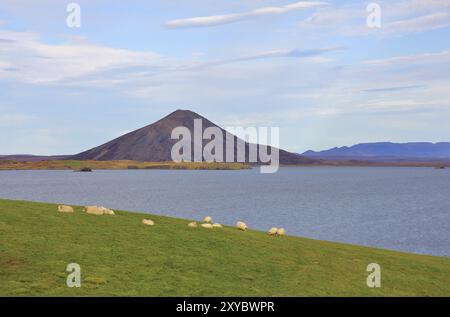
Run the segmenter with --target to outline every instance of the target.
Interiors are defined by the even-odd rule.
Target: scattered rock
[[[92,172],[93,170],[92,169],[88,167],[83,167],[85,168],[82,168],[76,171],[79,172]]]

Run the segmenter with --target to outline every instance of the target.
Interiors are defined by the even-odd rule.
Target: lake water
[[[290,168],[284,167],[274,174],[260,174],[258,169],[235,171],[137,170],[95,171],[91,173],[77,173],[70,171],[0,171],[0,198],[84,205],[104,205],[111,208],[144,212],[199,220],[210,214],[215,221],[232,226],[238,220],[244,221],[252,228],[266,230],[273,226],[286,228],[288,234],[326,240],[343,242],[427,254],[450,256],[450,169],[440,170],[431,168],[383,167],[312,167]]]

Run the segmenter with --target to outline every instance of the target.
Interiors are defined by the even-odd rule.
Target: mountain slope
[[[194,119],[202,119],[203,126],[203,130],[209,127],[217,127],[221,129],[223,136],[222,144],[225,144],[225,139],[228,132],[213,123],[207,119],[191,111],[185,110],[178,110],[154,123],[124,135],[102,145],[81,153],[71,156],[71,159],[78,160],[121,160],[152,161],[156,162],[165,161],[171,161],[171,151],[172,147],[178,140],[171,139],[171,133],[174,128],[182,126],[188,128],[193,137],[194,125]],[[296,154],[280,150],[280,164],[313,164],[321,162],[315,159],[306,158]],[[248,162],[248,150],[249,144],[246,142],[246,162]],[[235,141],[235,154],[237,145]],[[224,158],[226,153],[224,145]],[[192,140],[192,149],[194,148]],[[205,144],[210,141],[204,141]]]
[[[399,143],[385,142],[378,142],[376,143],[364,143],[358,144],[348,147],[338,147],[322,151],[308,151],[303,153],[302,155],[313,158],[332,159],[351,159],[388,161],[401,160],[431,161],[448,160],[450,159],[450,142],[442,142],[438,143],[424,142]]]

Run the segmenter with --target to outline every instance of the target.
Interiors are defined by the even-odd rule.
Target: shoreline
[[[222,163],[214,162],[210,163],[206,162],[183,162],[179,163],[173,162],[144,162],[127,160],[111,161],[101,161],[89,160],[85,161],[81,160],[62,160],[40,161],[0,161],[0,170],[66,170],[81,171],[82,169],[103,170],[144,170],[155,169],[178,170],[236,170],[249,169],[252,167],[248,164],[242,163]]]
[[[148,170],[152,169],[171,170],[242,170],[249,169],[260,166],[260,164],[238,163],[216,162],[183,162],[179,163],[173,162],[146,162],[126,160],[109,161],[81,160],[55,160],[33,161],[22,161],[0,160],[0,171],[13,170],[66,170],[81,171],[82,169],[103,170]],[[450,162],[446,163],[426,162],[400,162],[396,163],[386,162],[369,162],[357,161],[353,162],[343,161],[324,161],[323,164],[280,164],[280,168],[291,167],[354,167],[422,167],[440,169],[450,168]]]
[[[317,239],[309,237],[297,235],[289,235],[288,233],[287,237],[302,239],[319,242],[330,243],[344,245],[353,247],[364,248],[386,252],[390,252],[399,253],[407,255],[412,255],[433,257],[440,258],[449,259],[450,261],[450,256],[442,255],[435,255],[427,253],[423,253],[411,252],[394,249],[385,248],[374,246],[359,244],[354,244],[340,241],[326,240]],[[198,220],[179,217],[161,214],[145,213],[147,212],[116,209],[114,209],[120,211],[118,212],[128,213],[145,217],[162,217],[186,222],[198,221]],[[4,198],[0,197],[0,203],[3,201],[19,203],[41,204],[52,205],[56,205],[59,203],[53,202],[39,201],[16,199]],[[262,230],[258,229],[250,228],[249,231],[257,232],[261,234],[266,234],[266,232]],[[233,225],[221,224],[226,228],[233,228]],[[73,205],[74,207],[80,209],[84,207],[80,205]]]

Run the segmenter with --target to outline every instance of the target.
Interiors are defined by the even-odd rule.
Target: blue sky
[[[71,154],[96,146],[124,133],[146,125],[179,108],[193,110],[223,126],[279,126],[281,147],[293,151],[317,150],[362,142],[385,141],[403,142],[414,141],[450,141],[450,0],[405,0],[375,1],[381,7],[381,28],[368,28],[367,21],[366,1],[197,0],[143,1],[76,1],[81,7],[81,28],[69,28],[66,24],[66,5],[71,1],[51,0],[1,0],[0,8],[0,154],[26,153],[41,154]]]

